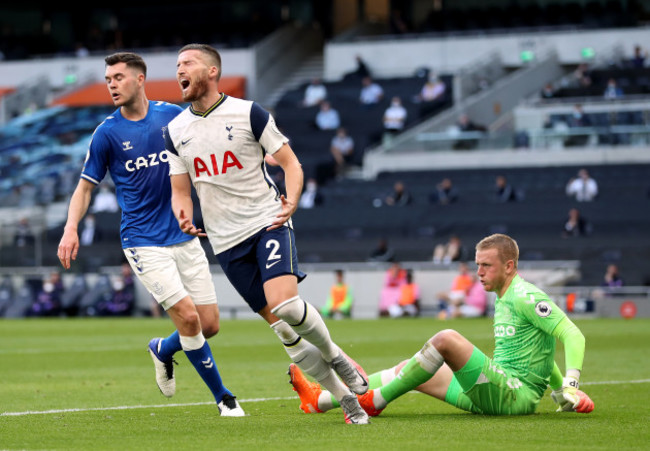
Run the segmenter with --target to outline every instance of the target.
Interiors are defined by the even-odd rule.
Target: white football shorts
[[[195,305],[217,304],[217,297],[207,258],[198,238],[196,238],[179,244],[162,247],[137,247],[123,249],[127,259],[135,274],[159,304],[166,311],[189,294]]]

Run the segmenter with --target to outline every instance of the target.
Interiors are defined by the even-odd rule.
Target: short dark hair
[[[145,62],[143,58],[139,55],[135,53],[129,52],[117,52],[106,57],[105,62],[107,66],[112,66],[119,63],[125,63],[127,67],[136,69],[142,72],[146,78],[147,71],[147,67]]]
[[[208,56],[214,66],[218,67],[219,73],[217,77],[217,81],[221,78],[222,72],[222,65],[220,53],[213,47],[207,44],[192,43],[184,46],[178,51],[178,54],[190,50],[197,50]]]

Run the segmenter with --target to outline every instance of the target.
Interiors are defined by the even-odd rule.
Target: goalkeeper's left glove
[[[561,388],[554,390],[551,394],[552,399],[559,406],[557,410],[559,412],[568,412],[589,413],[595,408],[593,401],[583,392],[579,389],[579,385],[577,379],[570,377],[565,377]]]

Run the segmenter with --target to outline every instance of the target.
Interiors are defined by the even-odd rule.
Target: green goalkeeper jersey
[[[516,275],[502,298],[497,297],[495,304],[494,324],[495,346],[493,360],[504,367],[512,370],[522,382],[526,383],[542,395],[547,387],[554,364],[556,340],[552,333],[560,321],[565,317],[565,313],[540,289]]]

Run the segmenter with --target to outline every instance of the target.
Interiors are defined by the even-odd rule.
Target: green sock
[[[420,365],[415,356],[409,360],[409,361],[400,371],[398,375],[390,382],[379,389],[381,395],[387,403],[392,401],[404,394],[414,389],[431,378],[433,374],[423,369]]]
[[[381,371],[372,374],[368,376],[369,389],[373,389],[378,388],[382,386],[382,373]]]
[[[332,406],[332,408],[337,408],[341,406],[334,396],[330,393],[330,397]]]

